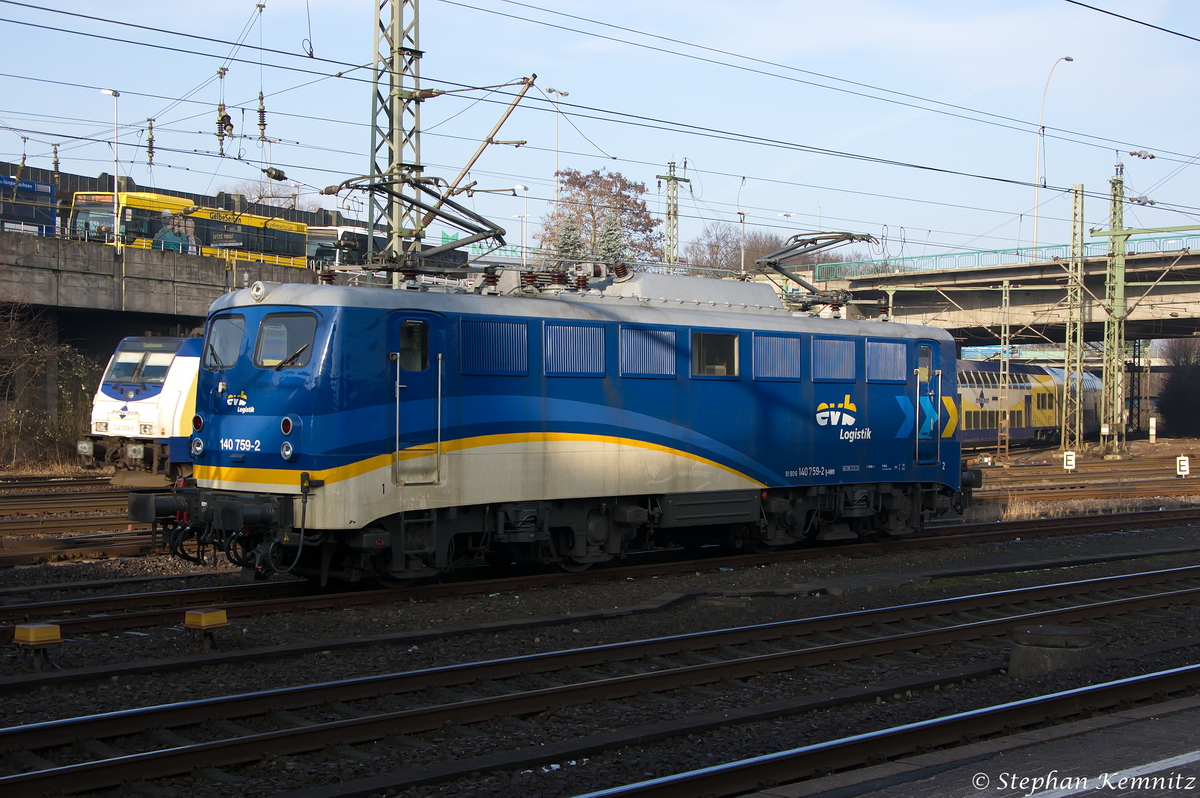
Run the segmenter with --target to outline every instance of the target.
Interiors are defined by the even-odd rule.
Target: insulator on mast
[[[258,119],[258,127],[260,132],[259,141],[266,141],[266,137],[265,133],[266,127],[266,113],[264,103],[264,96],[262,91],[259,92]]]
[[[217,71],[218,78],[221,82],[221,93],[222,101],[218,104],[217,111],[217,136],[219,144],[219,155],[224,157],[224,143],[226,136],[232,136],[233,132],[233,127],[230,115],[226,111],[226,107],[223,101],[223,80],[227,73],[227,67],[220,67]]]
[[[217,108],[217,136],[219,144],[219,154],[224,157],[224,143],[227,127],[232,128],[231,120],[224,103],[220,103]]]
[[[58,154],[58,143],[52,143],[53,157],[53,171],[56,175],[60,170],[60,164]]]
[[[147,147],[147,166],[153,166],[154,152],[154,132],[153,125],[154,119],[147,119],[148,124]]]

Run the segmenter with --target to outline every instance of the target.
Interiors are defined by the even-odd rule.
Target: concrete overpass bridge
[[[106,359],[122,336],[152,334],[185,334],[202,325],[210,303],[230,288],[261,280],[284,282],[313,282],[311,270],[238,261],[230,271],[223,260],[173,252],[127,249],[117,258],[111,246],[0,231],[0,302],[24,304],[53,322],[57,338]],[[873,303],[884,300],[896,321],[928,324],[949,330],[965,346],[998,344],[1002,282],[1010,282],[1010,324],[1014,343],[1062,342],[1065,321],[1066,271],[1069,246],[1051,246],[817,265],[814,277],[820,284],[850,290],[858,301],[851,312],[874,316]],[[1130,239],[1127,246],[1127,340],[1189,336],[1200,331],[1200,232],[1192,234]],[[1085,252],[1084,335],[1088,341],[1102,341],[1107,242],[1089,244]]]
[[[240,287],[258,280],[285,282],[314,282],[314,271],[238,260],[227,270],[225,260],[166,251],[125,248],[119,257],[109,245],[0,231],[0,302],[20,304],[50,321],[56,339],[106,359],[121,338],[132,335],[185,335],[203,324],[209,305],[232,286]]]
[[[15,327],[0,331],[16,338],[10,349],[0,349],[0,409],[11,409],[17,402],[30,409],[41,409],[52,426],[58,424],[61,393],[61,344],[69,344],[99,365],[105,363],[121,338],[137,335],[188,335],[203,325],[209,305],[229,288],[261,280],[284,282],[313,282],[312,270],[238,261],[230,271],[222,259],[162,251],[129,249],[117,256],[112,246],[0,231],[0,302],[19,309]],[[23,439],[8,442],[0,460],[16,453],[8,448],[9,444],[23,453],[44,450],[43,443]],[[35,350],[48,354],[44,366],[28,365],[29,346],[18,352],[26,341],[36,341]],[[95,384],[82,387],[90,396]],[[0,323],[7,324],[13,317],[3,316]]]
[[[899,258],[877,261],[817,265],[814,277],[829,288],[842,288],[854,293],[860,314],[873,315],[872,302],[884,301],[890,304],[894,321],[925,324],[948,329],[963,346],[997,345],[1002,322],[1001,301],[1003,280],[1010,281],[1010,322],[1013,344],[1063,343],[1067,311],[1065,303],[1069,246],[1056,246]],[[1200,333],[1200,233],[1128,240],[1126,262],[1127,340],[1179,337]],[[1083,316],[1085,341],[1103,341],[1107,240],[1085,247]]]

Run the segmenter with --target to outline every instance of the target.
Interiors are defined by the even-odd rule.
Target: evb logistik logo
[[[248,401],[244,391],[237,394],[228,394],[226,397],[226,405],[236,408],[238,413],[255,413],[254,407],[248,406]]]
[[[839,439],[848,441],[867,440],[871,438],[871,428],[851,429],[857,425],[857,407],[851,400],[851,396],[847,394],[841,403],[822,403],[817,406],[815,417],[819,426],[828,426],[839,427]]]

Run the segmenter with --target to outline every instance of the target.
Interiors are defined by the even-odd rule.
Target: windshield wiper
[[[310,345],[306,343],[286,358],[276,365],[274,370],[278,371],[291,363],[303,353]]]
[[[212,343],[210,342],[207,344],[209,353],[217,368],[221,368],[225,367],[218,355]]]

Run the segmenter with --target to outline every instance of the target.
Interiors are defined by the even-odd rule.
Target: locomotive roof
[[[705,278],[637,273],[624,281],[596,281],[587,292],[565,291],[518,295],[485,295],[434,286],[414,290],[385,287],[357,287],[263,282],[259,300],[254,297],[254,289],[241,289],[223,295],[212,304],[210,313],[242,307],[283,306],[374,308],[387,311],[403,309],[455,314],[518,316],[553,319],[736,328],[886,337],[953,339],[945,330],[916,325],[860,320],[820,318],[787,309],[771,285]]]

